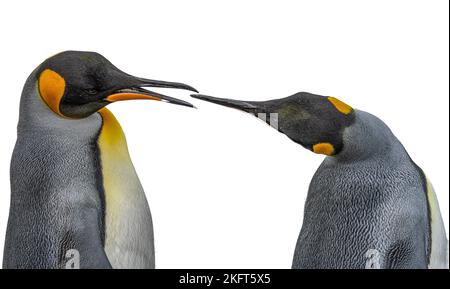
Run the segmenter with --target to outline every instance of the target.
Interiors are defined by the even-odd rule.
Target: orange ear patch
[[[335,150],[333,145],[329,143],[320,143],[313,145],[313,151],[318,154],[323,154],[329,156],[333,155]]]
[[[63,95],[64,95],[66,83],[63,77],[54,71],[49,69],[45,69],[40,75],[38,80],[38,84],[39,92],[44,102],[48,105],[51,110],[59,115],[63,116],[59,109],[60,102]]]
[[[353,110],[353,108],[345,103],[334,97],[328,97],[328,100],[334,105],[336,109],[342,113],[347,115],[351,113]]]

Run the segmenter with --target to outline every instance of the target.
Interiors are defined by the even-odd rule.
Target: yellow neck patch
[[[66,84],[64,78],[60,75],[54,71],[49,69],[45,69],[40,75],[38,81],[38,86],[41,97],[51,110],[60,116],[64,116],[60,111],[59,107],[61,99],[64,95]]]
[[[117,120],[111,111],[110,112],[107,108],[103,108],[98,111],[100,114],[103,120],[102,128],[99,137],[99,143],[101,147],[109,149],[117,154],[117,149],[119,148],[123,149],[119,152],[122,154],[128,155],[128,152],[124,133],[119,122]]]
[[[131,191],[130,187],[133,183],[135,176],[134,169],[129,156],[127,145],[124,133],[119,123],[111,111],[105,108],[98,110],[102,118],[102,126],[98,140],[99,147],[105,197],[106,209],[106,226],[107,232],[105,241],[109,244],[108,232],[114,231],[121,217],[122,210],[129,201]]]
[[[335,107],[338,111],[346,115],[350,114],[353,110],[353,108],[345,103],[334,97],[328,97],[328,99]]]
[[[313,152],[319,154],[323,154],[329,156],[333,155],[335,150],[333,145],[329,143],[320,143],[313,145]]]

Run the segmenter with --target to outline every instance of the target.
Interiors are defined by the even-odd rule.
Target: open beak
[[[111,94],[106,97],[106,101],[111,102],[138,99],[147,99],[161,101],[190,107],[194,107],[191,103],[181,100],[159,93],[142,88],[145,87],[172,88],[179,89],[183,89],[195,92],[199,92],[196,89],[188,85],[182,83],[153,80],[141,78],[132,77],[131,85],[129,87],[116,90]]]
[[[221,98],[214,97],[201,94],[192,94],[191,97],[202,100],[229,107],[237,109],[249,113],[256,114],[259,112],[263,112],[262,106],[258,102],[248,101],[235,100],[231,99]]]

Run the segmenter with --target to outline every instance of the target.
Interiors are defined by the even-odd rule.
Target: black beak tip
[[[188,102],[180,100],[175,99],[168,102],[170,103],[177,104],[183,106],[189,107],[192,108],[197,108],[194,105]]]
[[[199,91],[193,87],[189,85],[185,84],[181,84],[180,87],[177,88],[179,88],[194,92],[199,93]]]
[[[190,89],[189,90],[197,93],[198,95],[199,91],[198,90],[190,86]]]
[[[196,109],[196,108],[193,104],[189,103],[188,104],[187,106],[192,108]]]

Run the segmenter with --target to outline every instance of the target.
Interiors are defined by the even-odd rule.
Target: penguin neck
[[[41,98],[38,91],[38,82],[35,69],[29,76],[24,86],[21,97],[20,104],[18,130],[19,134],[22,132],[57,133],[70,134],[76,136],[85,136],[94,137],[98,132],[101,122],[100,116],[96,113],[88,117],[81,119],[71,119],[62,117],[55,114],[44,102]]]
[[[385,123],[375,116],[363,111],[355,110],[355,122],[344,130],[343,135],[344,146],[342,150],[339,154],[332,158],[339,162],[376,160],[378,161],[388,158],[392,161],[401,161],[408,155],[402,145],[387,126]]]
[[[125,135],[120,124],[112,112],[106,108],[103,108],[98,111],[102,118],[102,125],[99,137],[99,143],[101,147],[109,151],[116,151],[117,153],[124,154],[124,156],[128,156],[128,150]]]

